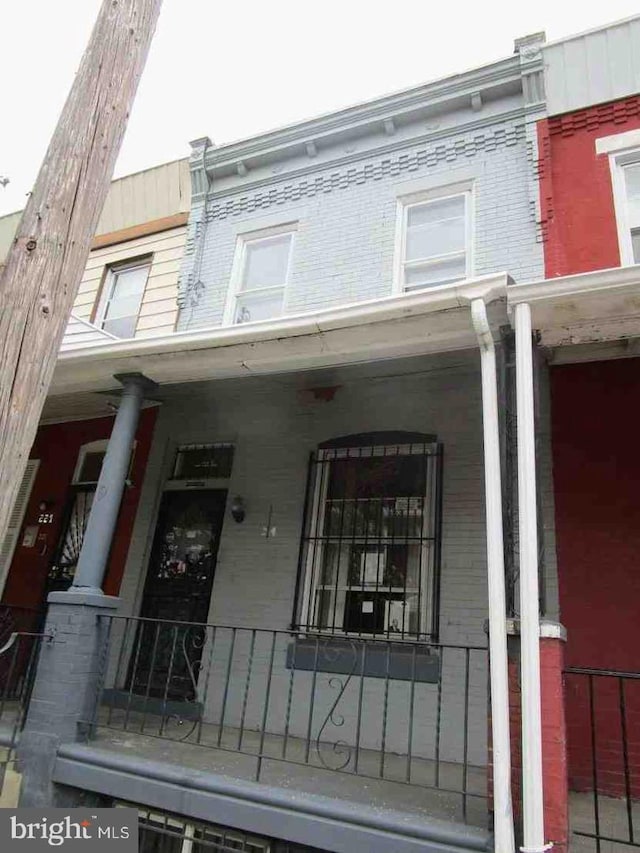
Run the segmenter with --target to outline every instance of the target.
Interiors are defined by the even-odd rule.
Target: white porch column
[[[520,576],[522,742],[523,822],[523,850],[527,853],[541,853],[551,845],[545,845],[542,758],[540,668],[540,637],[535,437],[531,310],[528,302],[515,305],[517,420],[518,492]]]
[[[480,348],[481,360],[484,452],[489,614],[489,639],[492,737],[495,853],[513,853],[515,848],[511,791],[511,758],[510,749],[506,609],[504,566],[500,448],[495,347],[484,300],[477,297],[471,301],[471,313]]]

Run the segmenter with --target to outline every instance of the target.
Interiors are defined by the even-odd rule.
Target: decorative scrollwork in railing
[[[354,641],[350,640],[349,645],[352,658],[352,664],[349,672],[339,676],[333,676],[328,679],[328,685],[333,689],[338,689],[338,693],[321,725],[316,738],[316,750],[319,760],[326,769],[333,770],[342,770],[347,767],[351,760],[354,748],[344,739],[339,739],[332,742],[324,741],[323,736],[326,728],[330,725],[340,728],[344,726],[345,722],[344,714],[336,712],[339,704],[342,699],[349,684],[356,671],[358,662],[358,647]],[[344,646],[337,647],[329,641],[324,641],[324,658],[328,663],[337,660],[338,656],[345,653]],[[328,746],[328,757],[323,756],[323,748],[326,753]],[[331,762],[330,758],[338,759]]]
[[[198,683],[198,676],[203,667],[202,654],[207,638],[206,626],[197,625],[187,628],[182,634],[178,662],[173,668],[168,677],[178,677],[182,681],[188,680],[191,685],[191,691],[186,691],[181,701],[188,707],[194,707],[194,714],[174,712],[168,715],[167,720],[181,727],[188,721],[193,723],[184,734],[177,739],[184,742],[190,737],[200,723],[201,711],[198,707],[199,702]]]

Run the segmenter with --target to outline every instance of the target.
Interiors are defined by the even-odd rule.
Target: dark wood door
[[[192,623],[206,623],[209,608],[227,493],[223,490],[202,490],[197,491],[167,491],[163,496],[146,578],[140,616],[151,621],[141,623],[130,675],[136,693],[144,693],[150,696],[191,700],[194,696],[205,631]]]

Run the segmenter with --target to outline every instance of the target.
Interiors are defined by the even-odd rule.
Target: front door
[[[206,622],[208,613],[227,493],[223,490],[200,490],[196,491],[166,491],[163,496],[146,578],[140,616],[151,621],[141,623],[138,635],[137,651],[131,663],[130,681],[136,693],[174,699],[193,699],[195,692],[197,671],[202,651],[202,630],[192,624]]]

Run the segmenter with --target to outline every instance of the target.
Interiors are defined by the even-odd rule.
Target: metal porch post
[[[103,594],[101,588],[129,465],[131,452],[140,411],[145,394],[156,386],[140,374],[116,376],[123,385],[123,393],[100,475],[74,582],[70,590],[50,593],[49,597],[45,633],[50,639],[42,643],[30,702],[19,746],[19,756],[23,775],[19,802],[22,807],[76,806],[81,804],[85,795],[82,791],[63,787],[54,783],[54,763],[60,744],[86,738],[98,706],[103,675],[104,653],[109,634],[110,618],[117,610],[120,599]]]
[[[515,306],[517,421],[518,490],[520,569],[521,657],[523,816],[523,850],[527,853],[541,853],[551,846],[545,844],[544,823],[541,709],[539,588],[536,470],[531,311],[528,303],[520,303]]]
[[[515,848],[511,788],[511,754],[509,712],[505,582],[504,565],[501,472],[497,381],[495,347],[484,300],[477,297],[471,301],[472,322],[478,338],[481,359],[485,487],[489,621],[489,644],[493,764],[495,853],[512,853]]]
[[[123,392],[108,445],[87,525],[72,589],[87,592],[100,592],[102,585],[123,492],[125,487],[133,443],[144,395],[157,386],[141,374],[124,374],[115,377],[123,384]]]

